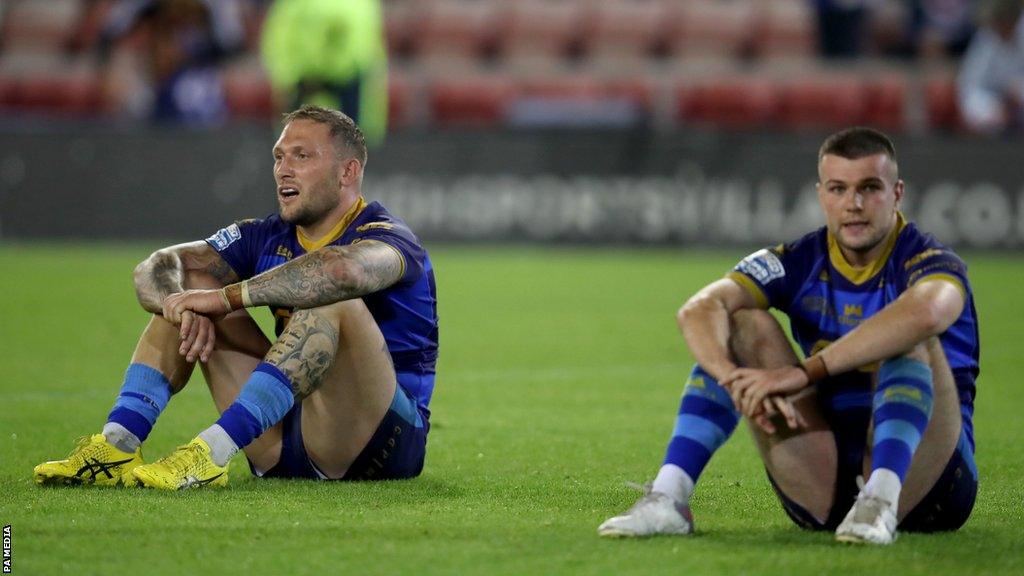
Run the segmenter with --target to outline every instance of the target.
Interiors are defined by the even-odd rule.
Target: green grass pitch
[[[629,506],[637,496],[624,482],[650,480],[659,465],[691,359],[674,327],[674,311],[691,292],[726,272],[746,252],[436,247],[432,250],[439,288],[442,346],[427,464],[423,476],[413,481],[357,484],[254,480],[242,458],[234,460],[229,489],[169,494],[125,489],[39,488],[30,481],[33,464],[65,455],[77,437],[100,430],[146,315],[134,303],[130,271],[155,245],[2,244],[0,252],[0,524],[11,524],[13,574],[768,574],[1024,574],[1020,540],[1024,530],[1024,418],[1021,289],[1024,284],[1024,259],[1018,255],[968,255],[982,327],[983,354],[976,422],[981,489],[972,519],[958,534],[905,535],[887,549],[841,547],[827,534],[802,532],[788,521],[772,494],[744,426],[710,464],[694,500],[697,536],[609,542],[595,536],[598,523]],[[198,371],[191,385],[172,401],[143,451],[148,460],[162,455],[212,422],[216,415]]]

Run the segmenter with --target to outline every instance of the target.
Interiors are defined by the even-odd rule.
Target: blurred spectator
[[[283,110],[292,110],[307,102],[341,110],[354,119],[362,129],[369,145],[381,143],[386,129],[387,113],[387,58],[384,34],[381,0],[279,0],[272,4],[265,19],[261,45],[263,58],[279,107]]]
[[[982,9],[980,22],[981,26],[970,45],[963,60],[958,79],[958,98],[964,122],[970,130],[983,133],[994,133],[1024,127],[1024,19],[1022,15],[1024,4],[1021,0],[991,0]]]
[[[867,0],[813,0],[817,14],[818,32],[818,44],[821,55],[827,58],[843,58],[860,56],[863,52],[868,13]]]
[[[101,33],[100,44],[101,59],[107,64],[107,92],[112,104],[159,121],[169,121],[190,124],[208,124],[222,122],[228,114],[218,66],[227,56],[244,47],[241,0],[120,0],[110,11]],[[133,86],[123,78],[110,60],[111,51],[123,41],[126,45],[137,39],[143,45],[142,86]]]
[[[951,56],[958,57],[964,53],[975,30],[974,19],[974,2],[970,0],[912,0],[909,39],[915,53],[923,58],[938,59]]]

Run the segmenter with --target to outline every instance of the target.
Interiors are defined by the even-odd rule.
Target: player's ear
[[[899,209],[902,200],[904,196],[905,190],[905,186],[904,181],[900,179],[896,181],[893,190],[894,190],[895,202],[896,208]]]
[[[342,161],[339,177],[340,183],[344,186],[350,186],[356,184],[361,179],[362,166],[358,159],[352,157]]]

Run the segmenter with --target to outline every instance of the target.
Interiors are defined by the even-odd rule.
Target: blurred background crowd
[[[380,142],[386,131],[419,128],[617,127],[674,130],[692,125],[725,130],[825,130],[862,122],[895,132],[1006,135],[1024,128],[1024,24],[1021,0],[384,0],[0,0],[0,119],[35,118],[114,119],[219,126],[229,122],[267,119],[304,101],[336,105],[358,118],[372,141]]]

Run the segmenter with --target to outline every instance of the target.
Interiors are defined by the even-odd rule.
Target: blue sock
[[[119,424],[136,436],[140,442],[147,438],[160,414],[166,407],[172,393],[170,383],[159,370],[140,363],[133,363],[128,367],[120,393],[108,417],[108,423]]]
[[[265,431],[283,419],[294,403],[294,396],[289,378],[274,365],[262,361],[255,369],[236,399],[221,416],[216,423],[225,431],[238,448],[244,448]]]
[[[685,387],[675,424],[674,432],[667,449],[664,464],[673,464],[681,468],[695,482],[715,451],[724,444],[736,427],[740,416],[727,391],[699,366],[695,366]]]
[[[931,369],[927,364],[910,358],[901,357],[886,361],[880,367],[873,405],[874,431],[872,457],[872,471],[882,468],[890,470],[897,475],[902,483],[905,479],[911,460],[931,417],[933,398]]]

